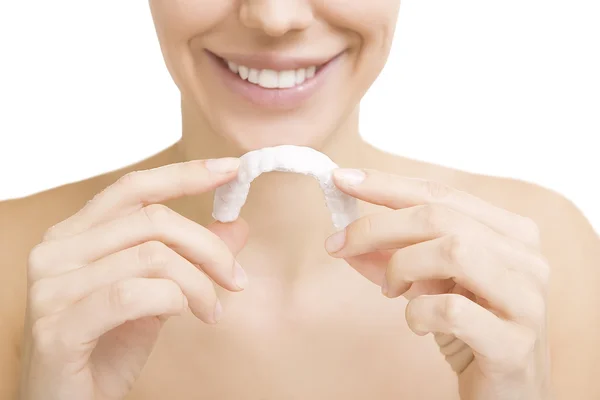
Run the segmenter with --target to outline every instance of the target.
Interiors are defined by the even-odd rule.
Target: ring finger
[[[456,294],[442,294],[440,295],[425,295],[419,296],[409,302],[406,309],[406,320],[411,330],[420,335],[426,334],[430,332],[455,336],[473,349],[476,357],[481,357],[492,362],[492,368],[508,370],[527,366],[527,358],[531,353],[536,340],[535,331],[499,318],[488,310],[463,296]],[[506,351],[507,346],[511,351]]]

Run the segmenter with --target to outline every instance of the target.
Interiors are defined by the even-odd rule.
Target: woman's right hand
[[[212,281],[230,291],[242,291],[247,278],[234,257],[246,243],[248,227],[241,219],[229,224],[214,223],[205,228],[158,203],[171,199],[210,191],[236,177],[238,159],[229,159],[177,163],[154,169],[129,173],[97,195],[76,214],[48,230],[42,242],[31,251],[28,268],[29,285],[25,349],[21,393],[21,400],[121,400],[128,394],[146,362],[164,322],[171,316],[178,315],[189,308],[194,315],[205,323],[214,323],[218,320],[221,309]]]

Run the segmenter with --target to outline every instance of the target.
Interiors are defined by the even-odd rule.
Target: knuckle
[[[39,265],[43,263],[46,257],[46,246],[45,242],[37,244],[30,250],[28,258],[28,264],[31,266],[35,266]]]
[[[142,208],[142,212],[145,218],[147,219],[151,226],[161,226],[165,220],[169,219],[171,211],[167,206],[160,204],[151,204]]]
[[[185,300],[185,296],[180,286],[176,283],[172,281],[167,281],[168,285],[166,286],[165,295],[169,298],[170,302],[171,309],[177,310],[182,308]]]
[[[49,313],[53,303],[55,302],[57,295],[57,290],[53,286],[48,284],[44,279],[33,282],[29,289],[29,300],[33,315],[43,315]]]
[[[157,241],[149,241],[138,246],[136,257],[136,260],[139,266],[144,269],[149,277],[156,277],[163,276],[169,264],[169,258],[168,248],[164,243]]]
[[[359,219],[352,225],[348,231],[348,240],[350,241],[354,238],[361,238],[361,240],[364,238],[370,237],[372,232],[372,219],[368,217],[364,217]]]
[[[176,197],[183,197],[195,194],[191,187],[190,182],[191,177],[195,177],[202,176],[202,174],[208,174],[204,168],[199,168],[198,162],[190,161],[174,164],[173,167],[175,172],[174,175],[177,182],[177,192]]]
[[[405,309],[405,318],[409,326],[412,326],[417,324],[419,320],[419,315],[418,313],[414,311],[414,302],[415,300],[411,301],[409,301]]]
[[[532,361],[532,357],[535,351],[535,349],[538,340],[537,335],[533,330],[527,329],[519,335],[519,339],[513,345],[510,352],[504,352],[505,362],[507,367],[512,370],[522,370],[528,368]]]
[[[434,204],[430,204],[421,206],[417,214],[419,219],[425,224],[425,228],[434,234],[441,234],[446,232],[446,226],[449,215],[448,209],[442,206]]]
[[[60,225],[56,224],[47,229],[44,233],[42,239],[43,242],[50,241],[59,236]]]
[[[451,234],[446,236],[441,247],[441,254],[443,259],[450,264],[457,266],[461,266],[464,261],[466,257],[467,250],[471,247],[465,243],[465,238],[457,234]]]
[[[30,251],[28,255],[28,275],[30,280],[36,280],[46,268],[47,261],[49,257],[48,245],[43,242],[34,246]]]
[[[467,299],[462,296],[450,294],[446,295],[441,316],[448,325],[451,331],[455,334],[457,330],[465,308]]]
[[[31,334],[32,342],[37,350],[43,354],[46,354],[57,350],[57,346],[59,343],[59,339],[57,333],[57,319],[54,315],[40,318],[34,321],[31,328]]]
[[[443,199],[447,197],[452,193],[452,189],[449,186],[438,181],[428,180],[424,180],[425,189],[427,194],[430,198],[438,200],[439,199]]]
[[[114,184],[114,186],[120,187],[128,189],[135,188],[137,184],[139,175],[139,171],[133,171],[125,174],[118,178],[117,180]]]
[[[134,302],[134,295],[132,290],[130,286],[123,281],[119,281],[110,285],[108,291],[108,304],[110,309],[117,313],[121,313],[122,311],[130,308]]]
[[[42,242],[51,242],[62,238],[74,236],[76,234],[84,231],[89,227],[81,218],[77,218],[77,213],[67,219],[60,222],[47,229],[42,238]],[[92,202],[90,200],[88,203]]]

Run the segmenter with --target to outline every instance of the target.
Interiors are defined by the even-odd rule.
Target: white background
[[[361,128],[364,137],[376,146],[398,154],[479,173],[511,177],[534,182],[560,192],[576,203],[600,231],[599,151],[596,139],[600,137],[600,3],[596,0],[507,0],[500,2],[473,0],[402,0],[395,45],[386,68],[364,101]],[[152,25],[147,2],[114,0],[94,2],[76,0],[46,1],[0,1],[0,199],[20,197],[112,170],[148,157],[177,141],[181,135],[178,93],[165,68]]]

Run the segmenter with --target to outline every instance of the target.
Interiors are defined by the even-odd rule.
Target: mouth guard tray
[[[232,181],[217,188],[215,192],[213,210],[213,217],[220,222],[232,222],[238,218],[242,208],[246,201],[252,181],[264,173],[274,171],[296,173],[311,176],[317,180],[324,194],[325,202],[327,207],[331,213],[332,223],[337,230],[341,230],[358,218],[358,207],[356,199],[340,191],[333,182],[332,173],[339,166],[326,155],[309,147],[288,145],[269,147],[248,152],[240,157],[240,164],[237,177]]]

